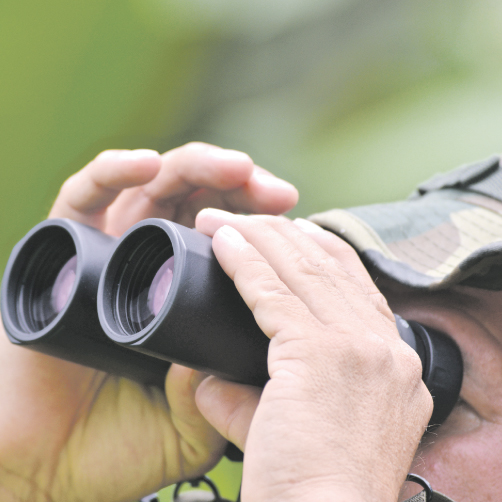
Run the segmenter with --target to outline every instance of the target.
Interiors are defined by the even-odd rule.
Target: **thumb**
[[[195,398],[197,406],[204,417],[221,435],[244,451],[246,440],[253,417],[259,402],[262,390],[256,387],[234,383],[211,376],[203,381],[197,389]]]

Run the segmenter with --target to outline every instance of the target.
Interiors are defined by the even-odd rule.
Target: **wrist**
[[[323,480],[309,480],[311,481],[300,483],[293,483],[289,486],[280,485],[272,486],[247,486],[243,482],[241,502],[250,502],[266,500],[268,502],[336,502],[366,502],[380,500],[384,502],[397,499],[374,497],[374,494],[363,494],[359,488],[344,485]]]

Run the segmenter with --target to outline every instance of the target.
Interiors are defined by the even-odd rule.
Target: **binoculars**
[[[14,247],[4,274],[1,293],[1,309],[4,326],[11,342],[47,354],[150,385],[163,386],[170,363],[174,362],[240,383],[264,386],[268,379],[267,360],[269,340],[257,325],[251,312],[238,293],[233,283],[220,267],[212,251],[211,238],[194,230],[163,219],[147,219],[138,223],[117,239],[85,225],[66,219],[51,219],[38,224]],[[408,322],[396,315],[396,322],[401,338],[419,354],[423,369],[422,377],[434,399],[434,409],[430,425],[439,425],[445,420],[457,401],[462,381],[463,368],[461,354],[455,342],[445,334],[412,321]]]

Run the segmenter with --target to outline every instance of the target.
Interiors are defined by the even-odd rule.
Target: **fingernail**
[[[137,160],[147,158],[158,157],[161,155],[156,151],[148,149],[137,149],[135,150],[125,150],[120,153],[120,157],[123,159],[133,160]]]
[[[243,152],[234,150],[223,149],[219,148],[212,148],[207,152],[209,156],[219,160],[238,162],[252,162],[249,156]]]
[[[214,208],[205,208],[201,210],[199,214],[203,213],[207,215],[211,215],[218,218],[227,218],[236,216],[234,214],[227,211],[222,210]]]
[[[293,189],[296,190],[296,188],[290,183],[280,178],[275,177],[275,176],[257,172],[253,174],[254,179],[260,184],[270,188],[288,189],[289,190]]]
[[[235,244],[242,245],[248,243],[239,231],[228,225],[224,225],[218,229],[217,233],[224,236],[228,240]]]
[[[302,218],[297,218],[292,222],[296,225],[302,230],[307,233],[319,233],[324,231],[321,227],[314,223]]]

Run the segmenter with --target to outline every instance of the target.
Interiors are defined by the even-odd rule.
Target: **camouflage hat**
[[[457,284],[495,290],[502,290],[502,169],[498,155],[475,164],[464,166],[445,174],[440,174],[421,184],[407,200],[393,203],[356,207],[343,210],[337,209],[313,215],[310,220],[336,233],[356,248],[367,268],[374,276],[382,274],[407,286],[426,289],[441,289]]]

